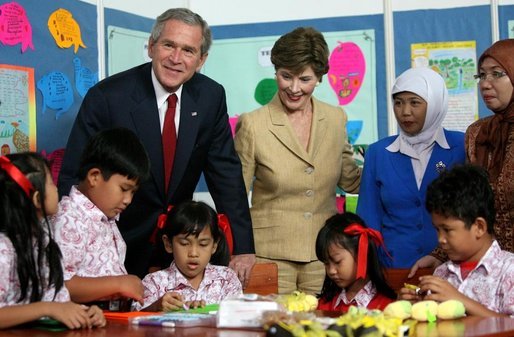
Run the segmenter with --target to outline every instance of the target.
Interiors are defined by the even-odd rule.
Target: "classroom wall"
[[[481,0],[444,0],[418,1],[384,0],[345,1],[325,0],[314,2],[310,0],[288,0],[282,1],[266,0],[257,2],[234,0],[215,1],[205,0],[175,0],[164,3],[157,0],[146,1],[143,8],[133,1],[103,0],[102,4],[105,8],[133,13],[151,20],[169,7],[187,7],[201,14],[213,28],[214,38],[223,39],[248,36],[281,35],[292,27],[300,25],[311,25],[317,28],[332,31],[370,26],[377,31],[377,132],[379,139],[396,132],[394,120],[388,98],[388,90],[395,77],[410,66],[410,44],[420,42],[459,41],[477,40],[476,50],[478,55],[493,42],[495,30],[499,31],[499,38],[508,38],[508,31],[505,22],[514,16],[514,0],[495,1]],[[480,99],[477,103],[480,118],[490,114]],[[390,10],[393,14],[389,37],[385,14]],[[491,10],[497,6],[500,24],[493,22]]]
[[[259,1],[225,0],[172,0],[164,2],[160,0],[130,1],[108,0],[20,0],[16,2],[26,7],[28,20],[32,23],[34,48],[22,52],[19,45],[0,44],[0,64],[12,64],[34,69],[34,82],[53,72],[59,72],[68,76],[71,83],[73,101],[66,111],[60,113],[48,106],[41,91],[35,89],[36,149],[48,153],[64,147],[75,116],[79,109],[82,96],[75,82],[74,58],[79,58],[83,68],[98,74],[99,80],[108,73],[108,25],[149,32],[156,16],[170,7],[187,7],[203,16],[211,26],[215,39],[225,39],[280,35],[299,25],[311,25],[325,32],[365,29],[371,28],[375,31],[376,64],[377,136],[381,138],[393,133],[388,95],[389,86],[397,74],[410,67],[410,44],[422,42],[455,41],[477,40],[476,51],[478,55],[494,41],[495,34],[500,38],[507,38],[514,28],[507,25],[509,20],[514,20],[514,0],[493,1],[481,0],[431,0],[423,1],[383,0],[342,1],[338,0],[263,0]],[[62,48],[56,44],[49,32],[47,21],[50,14],[59,8],[66,8],[73,12],[73,19],[80,25],[82,42],[85,46]],[[479,99],[479,117],[490,114]],[[12,1],[0,0],[0,6]]]
[[[377,83],[377,134],[379,138],[396,133],[396,125],[388,97],[389,88],[395,77],[410,66],[410,43],[428,42],[477,40],[476,49],[477,56],[494,41],[498,30],[500,39],[508,37],[507,21],[514,16],[514,0],[497,1],[479,0],[446,0],[416,1],[388,0],[381,1],[367,0],[354,2],[327,0],[318,1],[304,0],[294,1],[290,0],[278,1],[267,0],[256,2],[234,0],[214,1],[207,0],[171,1],[164,7],[160,1],[150,0],[144,8],[130,8],[132,2],[120,3],[114,0],[104,0],[103,5],[107,8],[133,11],[141,15],[152,19],[170,6],[185,6],[201,14],[212,26],[215,39],[228,39],[233,38],[280,35],[299,25],[310,25],[323,31],[337,31],[370,27],[376,31]],[[481,100],[477,100],[479,117],[490,114]],[[499,23],[495,22],[491,10],[498,6]],[[388,11],[394,13],[389,24],[386,17]]]

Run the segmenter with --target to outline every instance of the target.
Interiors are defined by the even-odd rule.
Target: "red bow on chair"
[[[228,219],[226,215],[224,214],[219,214],[217,215],[218,221],[218,226],[223,233],[224,233],[228,246],[230,255],[232,255],[233,251],[233,238],[230,224]]]
[[[380,232],[376,230],[369,228],[364,227],[357,223],[351,223],[344,231],[345,234],[354,235],[360,235],[358,246],[357,271],[356,279],[360,278],[365,279],[367,276],[367,266],[368,244],[368,238],[371,237],[371,238],[377,246],[382,246],[387,255],[390,256],[387,250],[386,250],[382,236]]]

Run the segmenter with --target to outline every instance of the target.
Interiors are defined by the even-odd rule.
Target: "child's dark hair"
[[[436,213],[448,217],[454,217],[463,221],[468,230],[478,217],[482,217],[487,221],[487,232],[494,235],[495,211],[494,194],[490,185],[487,171],[481,167],[470,164],[456,165],[451,169],[443,172],[428,186],[426,197],[426,208],[431,213]]]
[[[63,273],[61,263],[61,253],[58,246],[52,237],[50,227],[46,217],[45,204],[46,188],[46,175],[50,174],[48,164],[40,154],[27,152],[27,153],[10,154],[6,156],[11,162],[30,182],[34,189],[29,196],[11,176],[5,170],[0,168],[0,218],[0,232],[7,236],[15,249],[17,262],[17,272],[20,284],[21,295],[17,301],[21,302],[30,296],[30,302],[41,301],[45,289],[51,286],[55,288],[55,295],[63,286]],[[38,196],[43,218],[42,222],[38,218],[37,210],[32,200],[35,190],[39,192]],[[48,281],[42,273],[46,265],[49,269]]]
[[[102,130],[91,138],[82,153],[78,173],[78,177],[81,181],[85,179],[89,170],[96,168],[100,169],[103,179],[108,180],[114,174],[119,174],[133,180],[140,182],[144,181],[149,177],[150,171],[150,162],[146,150],[136,135],[130,130],[122,127]]]
[[[360,235],[353,235],[344,233],[344,230],[352,224],[357,224],[367,228],[363,220],[357,215],[351,212],[347,212],[343,214],[336,214],[329,218],[319,232],[316,241],[316,254],[318,259],[325,264],[329,262],[329,245],[335,244],[349,251],[352,256],[357,260]],[[396,300],[397,294],[388,284],[385,278],[383,268],[379,261],[376,244],[370,239],[368,242],[367,267],[367,275],[379,293]],[[330,301],[341,292],[341,288],[326,275],[322,289],[319,297],[326,301]]]
[[[207,225],[209,226],[214,242],[217,243],[217,249],[211,257],[210,264],[228,266],[230,259],[230,255],[229,250],[224,233],[220,229],[218,225],[218,219],[216,211],[205,203],[191,200],[183,202],[172,208],[167,217],[166,223],[160,234],[162,235],[166,234],[170,241],[175,236],[181,234],[193,235],[197,237]]]

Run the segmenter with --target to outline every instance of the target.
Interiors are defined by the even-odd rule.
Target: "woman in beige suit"
[[[272,48],[271,61],[275,67],[278,92],[270,103],[252,112],[240,115],[236,129],[235,146],[241,160],[247,191],[252,190],[252,205],[251,212],[256,250],[257,262],[276,262],[279,268],[279,293],[283,294],[298,290],[313,294],[320,292],[325,273],[323,264],[317,260],[315,250],[316,237],[325,220],[337,212],[335,199],[336,185],[348,192],[358,193],[361,171],[352,157],[353,151],[347,140],[346,124],[347,116],[343,110],[315,99],[312,95],[316,87],[328,70],[328,47],[321,33],[312,28],[300,27],[280,37]]]

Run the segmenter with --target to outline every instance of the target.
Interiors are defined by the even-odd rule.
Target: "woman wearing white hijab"
[[[443,78],[436,72],[428,68],[412,68],[404,72],[396,79],[392,91],[393,107],[400,131],[399,135],[387,137],[370,145],[366,152],[357,210],[368,226],[381,232],[390,257],[382,251],[380,257],[383,264],[389,268],[410,268],[419,258],[429,254],[437,245],[437,234],[432,225],[430,214],[425,210],[425,199],[426,189],[430,182],[436,178],[439,172],[456,164],[465,162],[464,136],[462,132],[445,130],[442,126],[448,107],[448,92]]]

